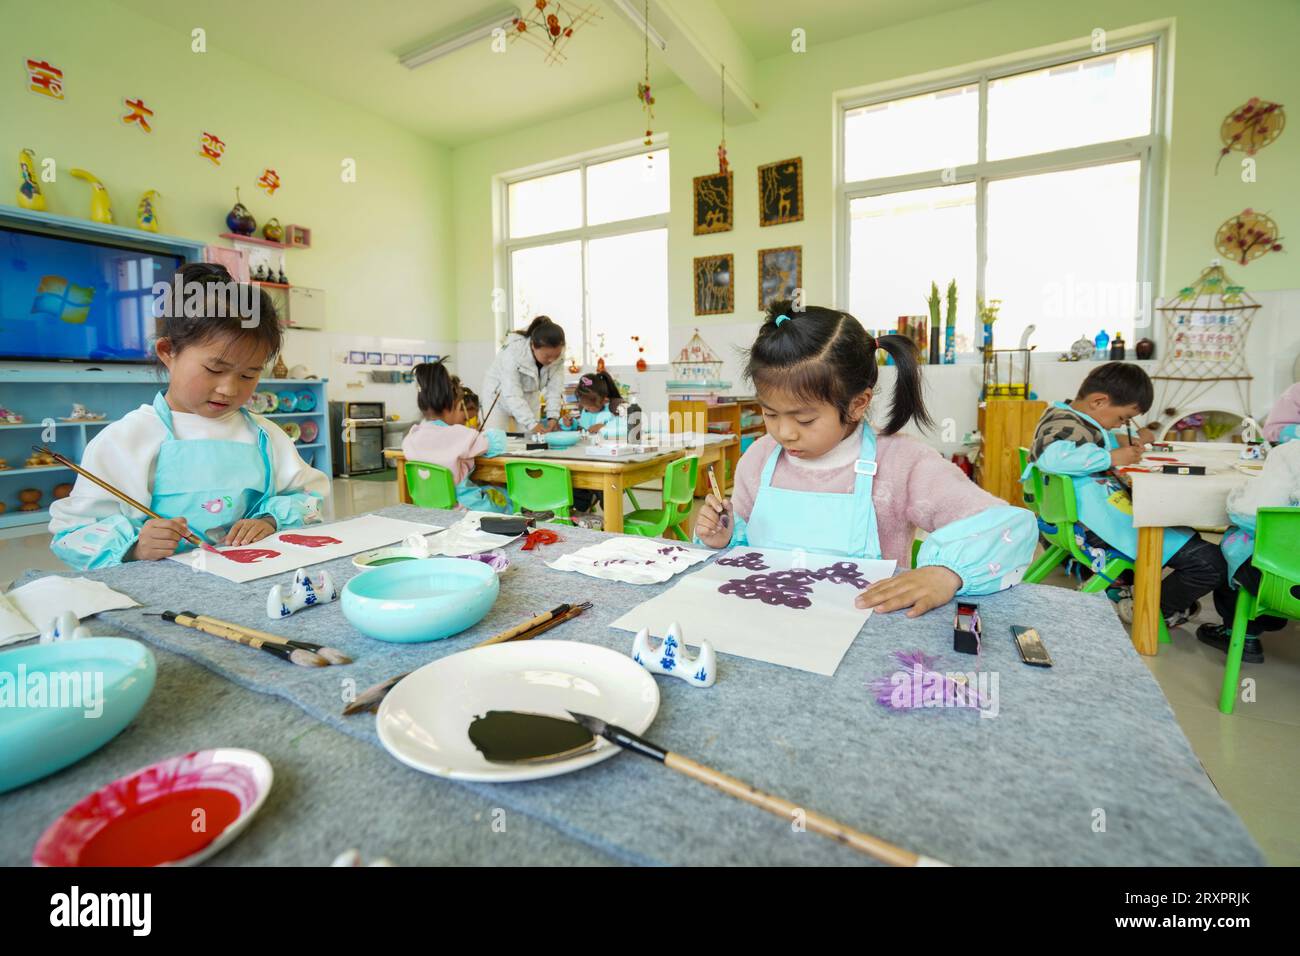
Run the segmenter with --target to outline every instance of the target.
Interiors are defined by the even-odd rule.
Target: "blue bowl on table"
[[[142,643],[124,638],[93,637],[26,646],[0,653],[0,765],[0,793],[23,786],[74,763],[104,746],[132,721],[152,692],[157,668],[152,652]],[[43,697],[35,696],[43,688]]]
[[[348,581],[341,595],[342,611],[349,622],[366,636],[392,643],[427,642],[446,638],[472,627],[486,615],[499,595],[498,575],[488,565],[455,558],[440,557],[399,562],[361,573]]]
[[[583,437],[581,432],[577,431],[566,432],[562,431],[545,433],[544,439],[551,448],[562,449],[571,447],[577,444]]]

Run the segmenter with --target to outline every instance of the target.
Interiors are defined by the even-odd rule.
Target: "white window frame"
[[[500,257],[497,265],[505,280],[506,302],[504,316],[497,321],[496,339],[500,340],[511,328],[514,301],[512,256],[514,251],[577,240],[581,241],[582,285],[582,324],[584,355],[578,357],[583,367],[594,366],[596,360],[594,335],[591,328],[588,277],[587,241],[660,229],[668,231],[671,208],[671,187],[669,210],[664,213],[596,225],[587,224],[586,171],[589,167],[632,156],[669,151],[667,136],[663,135],[655,145],[648,148],[641,144],[597,151],[557,163],[528,168],[499,178],[500,216],[498,227]],[[580,170],[579,185],[582,225],[576,228],[515,239],[510,238],[509,188],[512,184],[574,170]],[[665,313],[665,335],[669,330],[669,315]]]
[[[839,308],[849,308],[851,204],[854,199],[920,189],[975,183],[976,297],[985,298],[987,188],[990,181],[1133,160],[1140,160],[1138,247],[1134,283],[1147,282],[1152,295],[1140,295],[1138,305],[1146,314],[1135,319],[1135,332],[1153,339],[1157,337],[1152,298],[1160,287],[1160,210],[1166,117],[1165,84],[1168,37],[1165,29],[1126,37],[1098,52],[1085,45],[1049,56],[1026,58],[992,68],[962,72],[925,83],[895,86],[864,97],[845,98],[836,102],[836,250],[838,282],[835,291]],[[1154,46],[1151,116],[1151,133],[1142,136],[993,161],[987,159],[988,88],[990,81],[1149,45]],[[869,180],[844,181],[846,113],[860,108],[969,85],[978,85],[978,149],[976,162],[949,170],[933,169]],[[969,311],[971,326],[966,331],[973,346],[979,342],[979,332]],[[962,354],[969,361],[979,360],[977,349]]]

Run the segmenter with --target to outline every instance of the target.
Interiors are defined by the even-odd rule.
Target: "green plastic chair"
[[[1233,713],[1248,622],[1265,614],[1300,621],[1300,557],[1296,553],[1295,543],[1300,540],[1300,507],[1277,507],[1258,509],[1253,565],[1262,575],[1257,595],[1252,595],[1243,588],[1239,590],[1232,627],[1218,709],[1225,714]]]
[[[454,477],[451,471],[446,467],[427,462],[408,460],[405,464],[405,470],[408,492],[414,504],[422,508],[435,509],[456,509],[458,502],[456,494]]]
[[[1053,537],[1043,525],[1046,521],[1041,514],[1039,503],[1043,493],[1042,474],[1036,467],[1029,471],[1028,476],[1022,482],[1022,493],[1026,506],[1040,521],[1040,535],[1050,543],[1041,555],[1030,564],[1023,580],[1027,583],[1039,583],[1046,578],[1051,571],[1070,556],[1070,552],[1065,548],[1055,543]],[[1022,476],[1029,466],[1028,449],[1021,447],[1019,451]]]
[[[1040,524],[1041,533],[1052,543],[1048,551],[1033,564],[1023,580],[1028,583],[1040,583],[1054,567],[1069,555],[1085,567],[1092,567],[1092,558],[1082,549],[1075,536],[1075,526],[1078,521],[1076,496],[1072,479],[1068,476],[1048,474],[1033,468],[1030,480],[1034,482],[1033,491],[1042,521],[1053,528],[1050,532]],[[1133,569],[1133,562],[1114,553],[1100,572],[1094,574],[1080,589],[1085,593],[1096,593],[1104,590],[1124,571]],[[1171,643],[1164,619],[1159,617],[1159,643]]]
[[[513,505],[513,513],[518,514],[525,511],[553,511],[557,522],[573,525],[569,517],[573,502],[573,492],[570,471],[566,466],[539,461],[511,461],[505,463],[507,493]]]
[[[662,496],[663,504],[660,509],[640,509],[633,494],[627,493],[636,510],[624,516],[624,533],[649,537],[668,537],[675,534],[680,540],[689,542],[691,538],[684,528],[692,510],[699,460],[697,456],[690,456],[669,463],[664,471]]]

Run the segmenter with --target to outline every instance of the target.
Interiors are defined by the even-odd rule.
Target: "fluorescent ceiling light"
[[[480,41],[490,38],[497,28],[508,29],[513,19],[519,17],[519,8],[514,5],[507,5],[465,27],[452,36],[441,39],[425,45],[400,56],[399,63],[409,69],[415,69],[432,61]]]
[[[638,32],[644,33],[648,31],[650,40],[662,51],[666,51],[666,40],[652,27],[647,24],[644,5],[633,0],[608,0],[608,2],[621,12],[634,26]]]

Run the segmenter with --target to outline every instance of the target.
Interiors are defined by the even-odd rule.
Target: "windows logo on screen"
[[[40,280],[31,310],[32,314],[59,320],[72,324],[83,324],[87,320],[90,308],[95,292],[94,288],[72,284],[64,277],[46,275]]]

